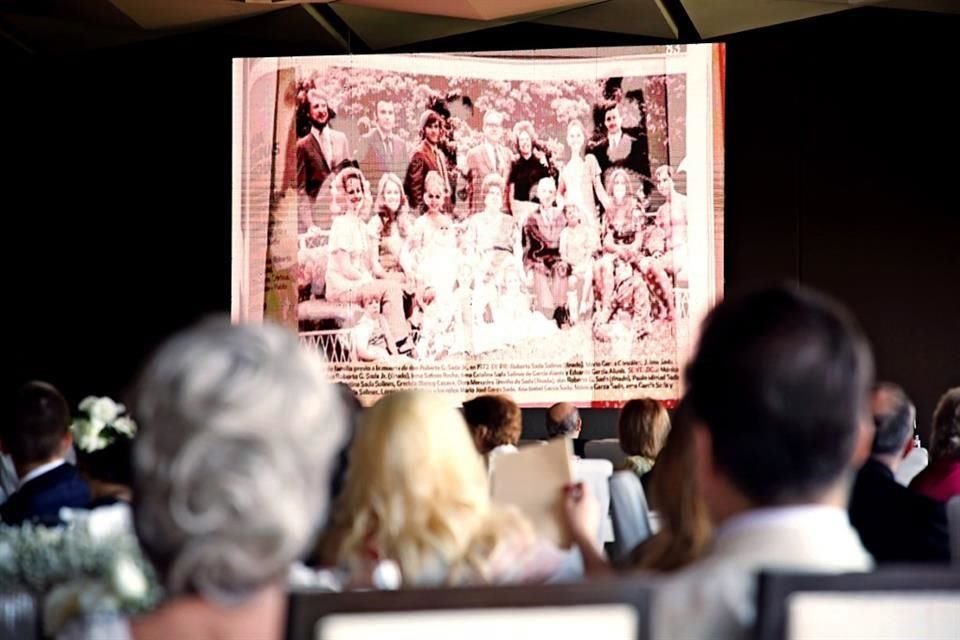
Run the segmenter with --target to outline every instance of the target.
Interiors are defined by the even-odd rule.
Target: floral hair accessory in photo
[[[79,450],[90,453],[103,449],[119,439],[132,439],[136,432],[138,426],[126,413],[126,407],[107,397],[88,396],[81,401],[78,407],[79,415],[73,421],[70,427],[76,445]]]

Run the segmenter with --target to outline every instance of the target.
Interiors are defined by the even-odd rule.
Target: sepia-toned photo
[[[277,112],[275,135],[281,161],[272,163],[264,277],[264,315],[291,323],[290,291],[295,295],[295,319],[302,341],[324,352],[337,374],[375,396],[394,389],[446,380],[442,392],[508,389],[526,402],[549,397],[550,379],[581,386],[586,402],[613,400],[636,391],[609,380],[624,363],[651,373],[659,397],[678,395],[678,355],[690,346],[691,297],[704,303],[716,293],[715,191],[722,189],[708,163],[694,161],[712,158],[710,46],[698,74],[688,73],[694,58],[685,47],[599,58],[581,50],[545,60],[525,54],[497,56],[381,56],[275,60]],[[698,179],[701,197],[692,206],[688,186]],[[693,74],[708,86],[690,87]],[[542,375],[522,375],[529,365]],[[281,277],[291,267],[296,280]]]

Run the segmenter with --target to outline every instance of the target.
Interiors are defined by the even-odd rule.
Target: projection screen
[[[276,321],[299,333],[302,342],[325,353],[333,377],[352,386],[366,402],[397,389],[428,388],[458,401],[485,392],[504,392],[526,406],[568,401],[587,406],[615,406],[638,394],[673,401],[682,393],[681,368],[693,345],[700,320],[721,294],[723,242],[723,98],[724,54],[723,45],[677,45],[660,47],[246,59],[233,60],[232,311],[234,322]]]

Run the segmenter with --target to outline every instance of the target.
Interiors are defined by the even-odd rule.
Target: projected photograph
[[[507,392],[528,406],[568,399],[592,405],[617,404],[640,393],[670,401],[680,395],[680,368],[694,338],[695,325],[720,293],[722,243],[722,51],[717,44],[648,48],[459,54],[352,56],[236,60],[234,67],[234,155],[233,314],[237,322],[278,321],[296,330],[304,343],[325,353],[334,376],[370,399],[400,388],[429,388],[461,399],[485,392]]]

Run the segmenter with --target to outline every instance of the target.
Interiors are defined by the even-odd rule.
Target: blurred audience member
[[[148,639],[239,638],[279,639],[283,635],[286,597],[284,584],[290,564],[307,549],[327,507],[332,462],[344,433],[339,397],[327,381],[321,357],[300,347],[294,335],[278,326],[230,325],[226,322],[207,322],[174,337],[160,349],[143,370],[132,411],[141,426],[134,445],[135,524],[142,547],[155,566],[168,598],[157,610],[133,621],[128,631],[119,627],[100,637]]]
[[[490,394],[479,396],[463,403],[463,415],[473,437],[474,443],[479,453],[485,457],[489,466],[490,460],[497,455],[516,452],[522,429],[520,408],[508,396]]]
[[[365,413],[352,448],[345,489],[334,515],[334,526],[329,535],[335,542],[338,564],[348,569],[356,582],[362,582],[379,562],[392,561],[398,565],[403,586],[424,586],[527,582],[543,581],[560,568],[565,555],[551,543],[536,539],[529,523],[517,510],[491,504],[486,472],[460,412],[441,397],[425,392],[401,392],[383,397]]]
[[[630,400],[622,407],[618,419],[618,436],[621,449],[628,455],[621,469],[633,471],[641,480],[651,471],[671,428],[669,416],[664,406],[658,400],[647,398]]]
[[[931,440],[931,457],[933,462],[912,481],[911,488],[932,499],[944,502],[955,496],[960,495],[960,386],[947,391],[941,398],[934,412],[933,429]]]
[[[766,569],[850,572],[868,570],[873,563],[850,524],[846,510],[851,476],[867,455],[872,432],[867,427],[867,395],[872,379],[872,358],[864,335],[842,309],[810,292],[794,288],[780,287],[757,291],[744,297],[727,297],[707,316],[694,358],[686,369],[687,395],[693,418],[692,438],[695,458],[696,486],[717,529],[708,551],[698,561],[664,580],[653,603],[652,628],[656,639],[741,638],[747,635],[756,615],[756,572]]]
[[[707,509],[697,486],[696,461],[693,439],[693,427],[688,405],[682,402],[678,409],[675,422],[657,459],[656,472],[651,474],[649,490],[649,506],[659,514],[661,529],[634,549],[631,558],[634,568],[667,572],[679,569],[698,559],[704,551],[711,537],[712,527]]]
[[[0,520],[7,525],[18,525],[30,521],[48,525],[60,524],[59,512],[62,507],[85,508],[90,500],[89,490],[74,466],[64,459],[73,442],[69,428],[71,416],[67,402],[57,389],[50,384],[34,381],[23,385],[15,395],[12,420],[0,422],[0,446],[11,458],[18,480],[17,488],[0,507]]]
[[[949,562],[948,530],[945,509],[942,505],[897,483],[893,475],[902,460],[903,449],[911,442],[914,433],[916,410],[901,387],[885,382],[875,389],[871,402],[875,433],[870,457],[859,471],[851,495],[849,509],[851,523],[857,530],[864,545],[879,563],[896,562]]]
[[[564,436],[572,441],[574,453],[581,458],[584,454],[584,443],[579,440],[582,428],[582,419],[576,406],[570,403],[563,402],[552,405],[548,410],[546,414],[545,426],[548,440]]]

